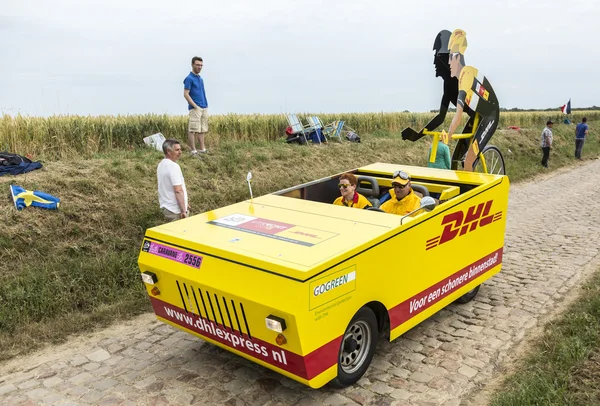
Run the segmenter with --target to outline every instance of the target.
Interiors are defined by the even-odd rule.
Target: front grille
[[[182,301],[183,309],[188,313],[195,314],[201,318],[206,319],[240,334],[242,336],[245,334],[252,339],[243,304],[241,302],[237,303],[232,299],[228,301],[222,294],[220,302],[219,297],[214,291],[211,298],[211,293],[206,289],[197,288],[190,284],[182,282],[176,281],[177,287]],[[239,315],[242,316],[243,325],[241,324]],[[197,301],[200,296],[200,302]],[[242,328],[245,327],[245,333]],[[201,302],[202,308],[199,306]],[[232,313],[234,317],[232,320]]]

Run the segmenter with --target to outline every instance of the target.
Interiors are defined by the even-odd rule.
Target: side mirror
[[[421,199],[420,209],[427,210],[425,211],[430,211],[434,209],[436,205],[436,204],[435,200],[431,197],[430,196],[426,196]]]
[[[425,196],[421,199],[420,203],[420,207],[412,211],[401,218],[401,220],[400,224],[402,225],[403,221],[406,217],[408,217],[416,212],[421,210],[430,211],[434,209],[436,205],[436,204],[435,200],[431,197],[429,196]]]

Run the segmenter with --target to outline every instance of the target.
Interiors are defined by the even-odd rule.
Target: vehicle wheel
[[[492,145],[487,145],[481,153],[484,157],[486,164],[487,169],[487,173],[491,174],[506,175],[505,163],[502,155],[500,151],[497,147]],[[474,162],[473,167],[474,172],[485,173],[481,161],[478,157]]]
[[[465,304],[469,302],[475,298],[478,293],[479,289],[481,285],[479,285],[473,289],[462,296],[456,300],[456,302],[461,304]]]
[[[350,322],[344,334],[339,351],[338,362],[338,376],[329,383],[336,388],[342,388],[356,383],[368,369],[374,354],[378,335],[378,328],[377,319],[373,311],[367,307],[362,307],[355,315]]]

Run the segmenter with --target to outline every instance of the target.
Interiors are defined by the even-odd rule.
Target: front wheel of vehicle
[[[373,311],[367,307],[362,307],[355,315],[350,322],[344,334],[340,347],[338,357],[338,376],[330,382],[331,385],[338,388],[346,387],[355,383],[359,380],[369,367],[375,351],[378,334],[378,328],[377,319]]]
[[[462,296],[456,300],[456,302],[461,304],[465,304],[469,302],[475,298],[478,293],[479,289],[481,285],[479,285],[473,289]]]

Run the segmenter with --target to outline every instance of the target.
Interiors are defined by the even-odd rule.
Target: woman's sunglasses
[[[345,189],[349,187],[349,186],[353,186],[350,184],[338,184],[338,188],[341,188],[339,189],[343,188]]]

